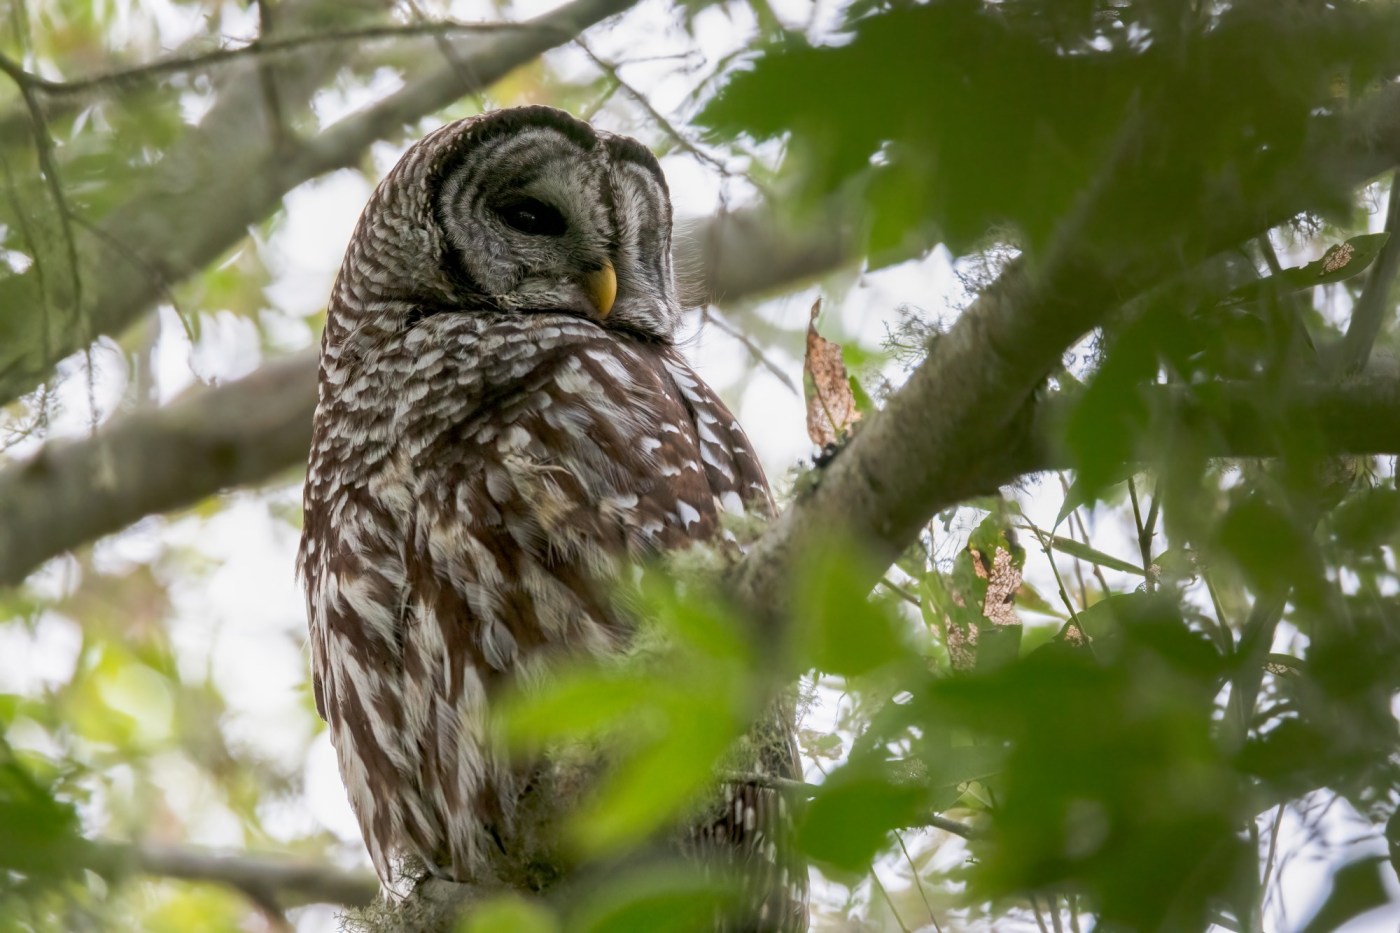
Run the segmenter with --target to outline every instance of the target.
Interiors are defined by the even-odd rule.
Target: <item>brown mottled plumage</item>
[[[379,186],[360,219],[332,295],[324,338],[300,564],[308,596],[315,691],[376,870],[387,883],[399,856],[415,856],[439,876],[471,881],[513,816],[523,778],[491,750],[486,734],[488,707],[504,684],[538,684],[559,656],[606,656],[627,646],[633,625],[609,600],[610,585],[625,563],[716,535],[722,512],[772,509],[762,470],[736,420],[671,344],[680,314],[671,267],[669,196],[656,158],[637,142],[603,133],[557,110],[536,107],[502,111],[451,124],[414,145]],[[775,834],[786,819],[771,788],[731,785],[713,819],[693,828],[691,851],[723,849],[753,882],[743,929],[805,929],[806,877],[789,876]],[[799,777],[789,721],[778,719],[761,763],[781,777]]]

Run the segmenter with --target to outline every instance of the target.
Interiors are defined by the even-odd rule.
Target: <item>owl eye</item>
[[[558,210],[543,202],[531,197],[510,202],[498,209],[498,214],[505,224],[522,233],[541,236],[559,236],[567,230],[567,224],[563,216]]]

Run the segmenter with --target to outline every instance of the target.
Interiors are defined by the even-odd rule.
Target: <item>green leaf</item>
[[[860,676],[907,656],[908,649],[902,631],[904,627],[896,612],[886,602],[868,597],[864,581],[874,576],[860,571],[861,561],[854,551],[835,547],[809,555],[798,571],[794,600],[795,638],[801,665],[828,673],[850,677]]]
[[[0,738],[0,890],[17,880],[13,873],[32,882],[50,882],[67,877],[83,864],[81,852],[85,844],[80,835],[80,826],[76,810],[70,805],[55,798],[53,791],[19,762]]]
[[[1217,534],[1217,544],[1237,562],[1252,586],[1268,592],[1283,587],[1308,585],[1314,593],[1318,585],[1309,532],[1282,506],[1261,495],[1250,495],[1234,503],[1221,522]]]
[[[1081,630],[1096,642],[1107,642],[1117,638],[1120,633],[1119,627],[1125,611],[1133,604],[1142,600],[1148,594],[1142,593],[1117,593],[1111,594],[1076,614],[1076,619]]]
[[[661,864],[642,867],[613,877],[610,882],[592,886],[583,891],[579,905],[568,915],[568,929],[582,933],[642,933],[646,931],[705,931],[715,929],[715,914],[734,901],[738,890],[734,879],[721,877],[716,873],[696,871],[693,865]]]
[[[1015,600],[1016,606],[1021,610],[1062,620],[1068,618],[1063,610],[1045,600],[1034,586],[1023,581],[1016,593]]]
[[[1303,933],[1329,933],[1340,928],[1350,920],[1368,911],[1388,903],[1390,899],[1381,871],[1383,859],[1376,856],[1358,859],[1343,866],[1332,877],[1332,888],[1322,906],[1303,928]]]
[[[863,416],[868,416],[876,410],[877,406],[854,375],[849,375],[849,383],[857,412]]]
[[[1051,530],[1057,529],[1074,511],[1082,506],[1089,506],[1104,498],[1110,489],[1101,485],[1096,488],[1077,479],[1070,486],[1059,510]]]
[[[665,685],[654,676],[640,671],[599,670],[585,668],[562,672],[539,692],[530,695],[514,694],[501,705],[497,715],[506,737],[514,746],[530,748],[555,740],[592,738],[618,728],[626,722],[637,728],[640,720],[655,726],[654,704]]]
[[[854,21],[840,44],[816,48],[790,36],[768,47],[764,56],[734,74],[698,118],[718,135],[772,138],[792,132],[791,165],[803,178],[808,195],[820,196],[853,181],[850,192],[874,207],[869,246],[874,254],[909,254],[929,220],[961,251],[996,221],[1015,221],[1034,235],[1045,235],[1089,176],[1131,90],[1105,66],[1108,57],[1132,70],[1129,56],[1067,57],[969,2],[902,7]],[[882,153],[884,163],[871,169],[874,154]]]
[[[752,651],[749,637],[729,607],[725,605],[710,590],[696,586],[683,586],[673,579],[656,573],[648,573],[641,588],[641,617],[651,620],[663,638],[692,660],[700,657],[723,662],[747,663]]]
[[[1093,564],[1140,576],[1145,576],[1144,570],[1139,566],[1105,553],[1079,541],[1056,535],[1052,539],[1054,549]]]
[[[660,711],[660,737],[624,759],[606,779],[597,796],[570,824],[570,837],[580,850],[591,855],[614,853],[652,834],[713,783],[713,773],[722,756],[739,736],[744,724],[736,708],[735,695],[742,695],[735,684],[697,682],[674,685],[670,693],[649,701]]]
[[[1022,631],[1022,625],[999,625],[988,622],[980,624],[976,652],[975,669],[980,672],[994,670],[1007,665],[1019,657]]]
[[[1075,473],[1073,492],[1077,504],[1099,499],[1109,487],[1124,480],[1132,468],[1125,465],[1133,461],[1150,423],[1150,412],[1140,390],[1143,383],[1150,381],[1158,368],[1157,350],[1164,327],[1159,316],[1143,315],[1131,320],[1113,337],[1106,356],[1086,389],[1075,398],[1063,429],[1064,441],[1071,455]]]
[[[1321,258],[1303,266],[1285,269],[1276,274],[1249,282],[1232,290],[1219,302],[1222,307],[1238,306],[1271,294],[1281,294],[1345,280],[1363,272],[1373,263],[1391,235],[1387,231],[1353,237],[1328,249]]]
[[[814,861],[843,872],[862,873],[867,870],[876,854],[887,844],[891,830],[913,824],[926,804],[926,792],[919,785],[894,780],[887,775],[864,773],[849,766],[832,774],[820,788],[809,805],[797,834],[802,848]]]
[[[458,933],[556,933],[560,928],[559,922],[553,913],[544,905],[513,895],[503,895],[473,905],[467,915],[457,926]]]

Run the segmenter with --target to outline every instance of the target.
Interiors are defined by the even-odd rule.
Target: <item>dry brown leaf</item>
[[[1022,625],[1014,605],[1014,596],[1022,581],[1022,573],[1015,565],[1013,555],[1005,549],[996,548],[990,573],[985,566],[981,553],[972,548],[974,570],[979,577],[989,580],[983,611],[984,617],[997,625]]]
[[[810,439],[820,447],[836,444],[860,417],[839,344],[827,340],[817,332],[816,324],[821,308],[821,298],[812,305],[806,344],[804,367],[804,383],[807,411],[807,427]]]

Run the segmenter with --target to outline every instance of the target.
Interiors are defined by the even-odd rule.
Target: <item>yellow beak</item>
[[[582,283],[585,292],[598,313],[600,319],[604,319],[609,315],[617,294],[617,282],[614,267],[605,259],[603,267],[585,276]]]

